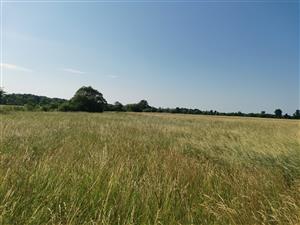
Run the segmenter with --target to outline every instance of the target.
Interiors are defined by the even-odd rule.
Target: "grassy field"
[[[31,224],[51,224],[55,225],[88,224],[167,224],[171,225],[182,224],[226,225],[231,224],[249,225],[262,224],[300,224],[300,121],[286,120],[159,114],[104,113],[100,114],[75,113],[12,112],[0,115],[1,134],[0,145],[0,224],[14,224],[18,225]]]

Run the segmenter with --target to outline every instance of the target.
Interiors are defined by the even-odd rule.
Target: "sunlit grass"
[[[287,120],[159,114],[115,113],[92,114],[84,113],[68,113],[17,112],[1,114],[0,161],[0,224],[163,224],[203,224],[207,225],[232,224],[250,225],[259,224],[300,224],[300,121]]]

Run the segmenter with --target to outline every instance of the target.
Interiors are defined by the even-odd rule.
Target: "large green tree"
[[[77,90],[77,91],[74,96],[70,101],[72,108],[73,109],[77,111],[97,112],[103,112],[106,105],[107,105],[107,101],[106,101],[101,93],[95,89],[94,90],[91,86],[87,87],[84,86]]]

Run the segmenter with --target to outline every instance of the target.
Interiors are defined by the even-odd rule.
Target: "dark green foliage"
[[[123,103],[121,103],[117,101],[118,102],[115,102],[114,106],[113,104],[113,108],[114,110],[112,111],[119,111],[117,112],[124,111],[124,106],[121,104]]]
[[[60,103],[62,104],[57,103],[53,102],[55,103],[52,103],[44,105],[41,106],[41,110],[44,111],[54,111],[59,109],[60,105],[66,104],[68,102]]]
[[[143,109],[143,112],[157,112],[157,108],[153,107],[150,106],[150,107]]]
[[[75,111],[98,112],[103,112],[107,103],[102,94],[98,91],[92,88],[91,86],[87,87],[83,86],[85,87],[82,87],[76,92],[74,96],[70,101],[70,103]]]
[[[63,104],[59,105],[58,110],[61,111],[66,111],[64,112],[69,111],[74,111],[74,108],[70,102],[64,102],[66,103],[61,103]]]
[[[277,118],[281,118],[282,116],[282,110],[280,109],[276,109],[274,112],[274,113]]]
[[[124,106],[121,104],[123,103],[121,103],[117,101],[118,102],[116,102],[113,104],[107,104],[105,108],[105,111],[113,111],[120,112],[125,111]]]
[[[128,104],[124,106],[125,110],[125,111],[132,112],[141,112],[141,111],[138,106],[138,104]]]
[[[1,87],[0,89],[0,103],[1,105],[5,94],[5,93]]]
[[[143,110],[147,109],[151,108],[150,107],[147,101],[146,100],[142,100],[137,104],[139,108],[139,109],[143,111]]]
[[[293,115],[294,118],[299,119],[300,119],[300,111],[298,108]]]
[[[125,110],[127,111],[134,112],[152,111],[152,110],[150,109],[154,107],[149,106],[148,102],[145,100],[141,100],[139,103],[135,104],[128,104],[125,106]]]
[[[114,109],[114,105],[112,104],[107,104],[104,111],[116,111]]]
[[[67,101],[68,100],[57,98],[51,98],[43,96],[39,96],[30,94],[7,94],[5,95],[4,95],[1,103],[7,105],[22,105],[29,104],[41,106],[50,105],[57,105],[57,106]]]

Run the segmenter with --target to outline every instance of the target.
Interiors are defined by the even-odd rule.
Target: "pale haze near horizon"
[[[2,10],[2,55],[3,85],[7,93],[29,93],[52,97],[71,98],[76,90],[82,86],[91,86],[99,90],[110,103],[120,100],[123,104],[136,102],[145,98],[152,106],[198,108],[202,110],[257,112],[264,110],[271,113],[278,107],[291,114],[299,107],[299,2],[295,1],[233,2],[219,2],[212,3],[203,2],[185,3],[155,2],[91,3],[15,3],[4,2]]]

